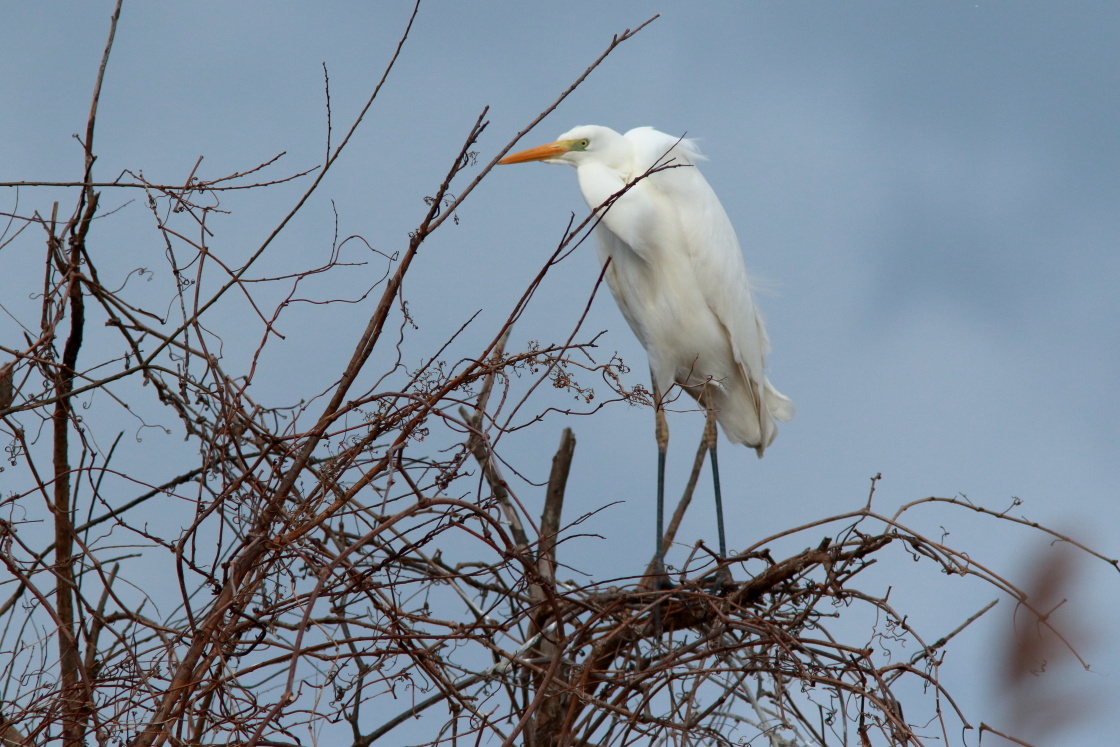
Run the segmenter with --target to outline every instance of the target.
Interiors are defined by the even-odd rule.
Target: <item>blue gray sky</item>
[[[1000,510],[1019,498],[1018,513],[1073,533],[1111,557],[1120,556],[1120,459],[1120,42],[1120,6],[1112,2],[643,2],[424,3],[394,74],[344,157],[306,212],[280,237],[271,260],[278,273],[329,247],[335,203],[343,235],[359,234],[387,253],[401,249],[469,127],[485,105],[491,123],[477,148],[484,163],[602,52],[613,34],[662,16],[624,45],[521,144],[537,145],[578,124],[603,124],[622,131],[642,124],[695,138],[710,160],[701,166],[737,227],[773,340],[771,379],[799,408],[762,461],[725,443],[722,458],[733,547],[831,513],[862,507],[872,474],[883,473],[876,500],[884,512],[918,497],[959,495]],[[411,8],[407,3],[126,2],[104,89],[96,144],[99,179],[139,169],[151,180],[182,181],[202,155],[201,175],[212,177],[251,167],[285,151],[277,176],[315,166],[326,147],[322,62],[329,68],[334,125],[350,121],[385,66]],[[418,327],[415,355],[447,337],[467,314],[480,310],[478,341],[504,317],[584,204],[569,169],[534,165],[497,169],[459,211],[460,222],[433,238],[405,287]],[[0,180],[76,180],[82,164],[78,143],[111,9],[107,2],[7,4],[0,29]],[[580,529],[602,535],[568,544],[578,570],[602,577],[599,558],[619,565],[649,553],[654,454],[650,411],[616,404],[592,418],[552,417],[506,449],[533,480],[543,480],[559,428],[570,424],[579,439],[567,512],[572,516],[616,502]],[[1062,690],[1115,703],[1120,697],[1120,654],[1112,640],[1120,608],[1116,573],[1088,561],[1071,606],[1083,611],[1091,672],[1053,673]],[[1007,601],[962,637],[943,669],[978,719],[999,722],[999,695],[992,654],[1010,634],[1013,607]],[[918,524],[1015,577],[1048,551],[1043,538],[957,512],[922,509]],[[562,340],[577,319],[597,275],[594,252],[584,246],[552,273],[510,343]],[[311,317],[275,350],[294,379],[348,356],[365,310],[348,306],[330,321]],[[218,241],[251,247],[291,204],[300,186],[227,197],[232,215],[215,221]],[[995,595],[949,582],[924,595],[924,580],[898,595],[915,606],[934,640]],[[104,222],[117,230],[101,270],[119,272],[163,261],[139,201]],[[604,291],[584,325],[631,365],[630,383],[645,382],[645,355]],[[671,481],[682,482],[702,424],[696,412],[673,417]],[[1063,743],[1110,745],[1120,727],[1120,710],[1096,709]],[[701,499],[683,533],[685,541],[714,534],[711,508]],[[54,196],[24,189],[20,204],[43,210]],[[14,303],[23,279],[0,278],[1,297]],[[261,391],[283,400],[285,381],[264,381]],[[905,555],[884,578],[905,578]],[[531,505],[540,495],[523,483],[519,495]]]

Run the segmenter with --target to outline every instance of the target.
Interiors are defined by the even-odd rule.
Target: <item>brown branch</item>
[[[75,580],[73,568],[75,562],[71,499],[71,477],[69,433],[73,416],[71,394],[85,328],[85,310],[80,269],[87,233],[98,204],[98,193],[89,191],[80,220],[71,223],[70,251],[65,276],[70,313],[70,327],[54,382],[56,401],[52,418],[53,431],[54,499],[52,509],[55,532],[55,568],[56,580],[55,603],[59,621],[58,641],[63,705],[62,743],[66,747],[75,747],[84,744],[85,725],[92,698],[85,673],[78,644],[74,602]],[[99,75],[87,138],[92,137],[92,125],[101,79]],[[87,177],[92,164],[92,157],[87,149]],[[112,31],[105,52],[106,59],[114,36]],[[114,31],[120,5],[111,25]]]
[[[571,428],[565,428],[562,433],[559,447],[553,459],[541,521],[541,541],[538,553],[538,565],[542,577],[549,581],[555,581],[556,555],[556,539],[560,529],[560,522],[567,480],[571,467],[576,441]]]

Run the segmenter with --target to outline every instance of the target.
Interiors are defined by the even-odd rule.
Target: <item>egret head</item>
[[[592,160],[614,168],[622,169],[629,165],[629,161],[632,157],[630,145],[622,135],[607,127],[592,125],[583,125],[571,129],[554,142],[519,152],[503,158],[499,164],[510,164],[537,161],[576,166]]]

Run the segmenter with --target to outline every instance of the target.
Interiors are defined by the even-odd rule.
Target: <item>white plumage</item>
[[[607,263],[606,279],[620,310],[647,352],[654,386],[667,399],[675,383],[696,398],[702,394],[729,440],[754,448],[760,457],[777,433],[776,421],[787,421],[793,416],[793,404],[768,382],[764,366],[770,343],[754,301],[736,235],[722,205],[695,164],[701,157],[694,143],[642,126],[623,135],[602,126],[579,126],[562,135],[556,142],[507,157],[502,164],[538,160],[575,166],[582,194],[590,208],[599,209],[627,185],[633,185],[606,208],[596,229],[601,262]]]

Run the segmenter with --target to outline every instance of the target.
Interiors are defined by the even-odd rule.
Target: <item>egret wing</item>
[[[769,350],[769,341],[760,315],[754,302],[740,247],[732,225],[721,203],[695,164],[702,158],[693,141],[673,137],[649,128],[639,128],[626,134],[638,150],[638,162],[645,165],[645,170],[666,167],[648,177],[649,186],[661,193],[661,204],[670,204],[679,223],[679,234],[691,257],[695,277],[709,307],[725,329],[735,357],[752,389],[761,418],[765,444],[773,437],[769,417],[787,421],[792,415],[792,404],[769,384],[765,376],[764,359]]]

